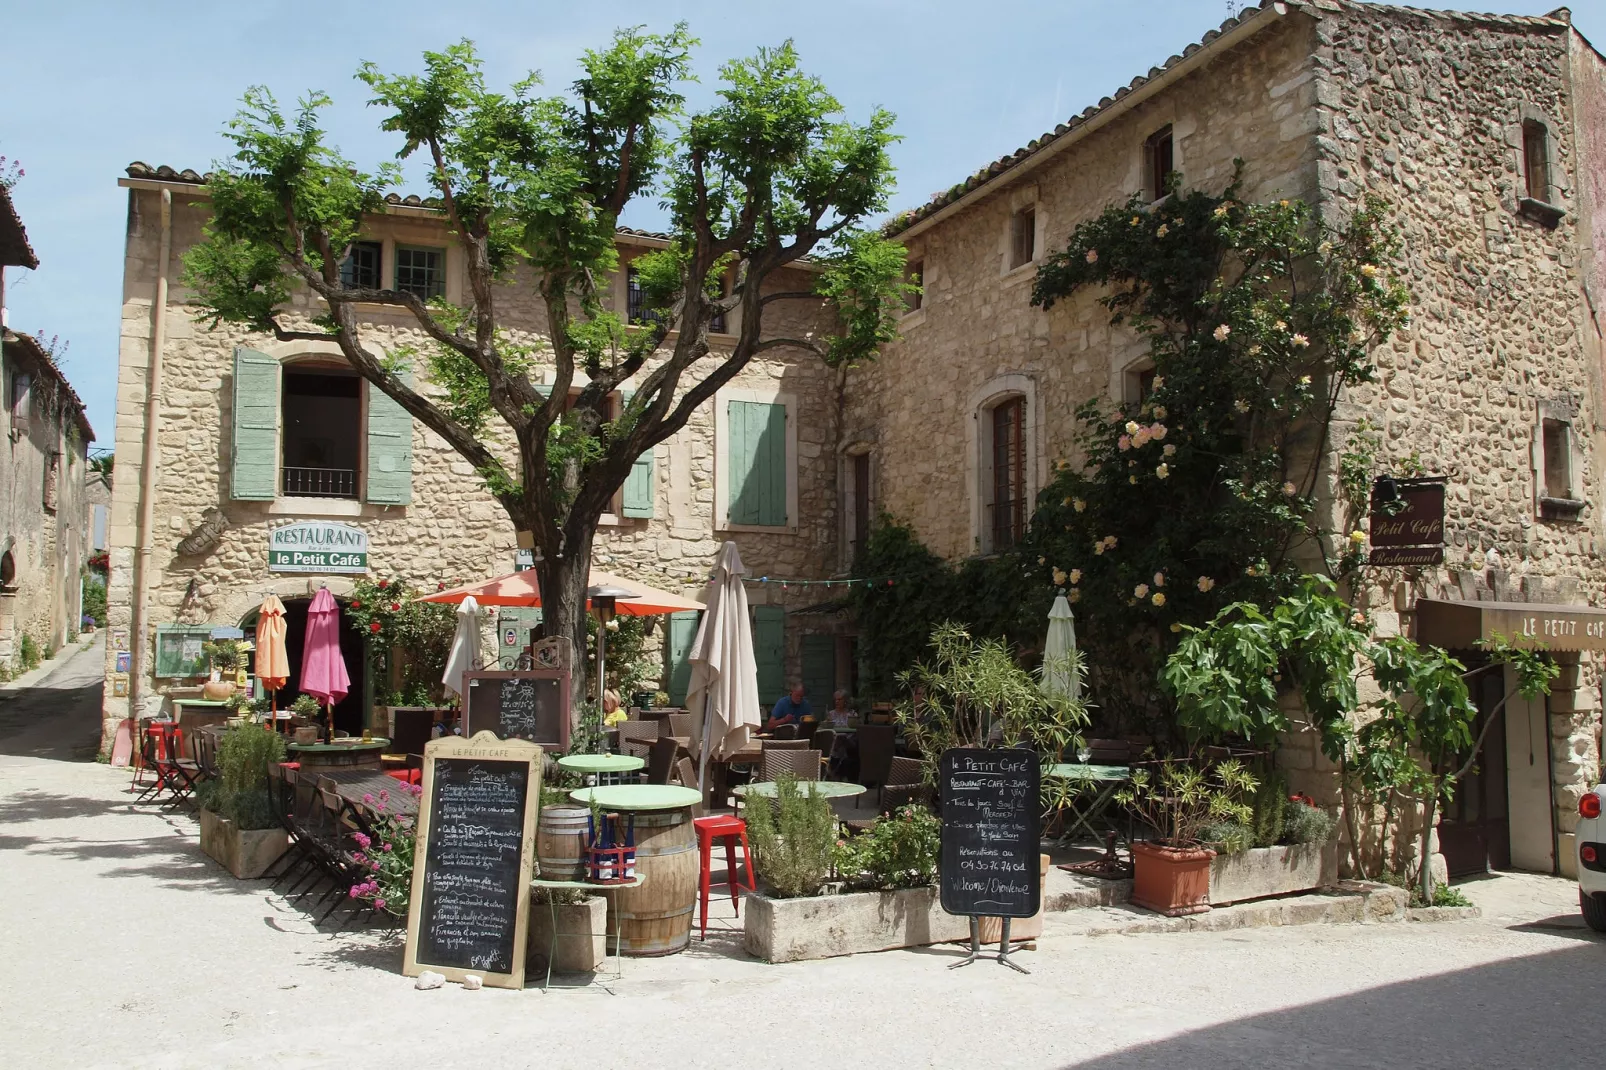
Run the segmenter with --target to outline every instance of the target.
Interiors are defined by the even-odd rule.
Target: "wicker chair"
[[[694,734],[695,722],[694,717],[688,713],[670,713],[666,718],[668,729],[668,734],[679,737],[688,737]]]
[[[923,801],[927,796],[927,788],[923,780],[923,762],[915,758],[896,756],[892,759],[886,782],[881,787],[878,794],[878,808],[887,813],[898,807],[912,802]]]
[[[777,727],[772,734],[772,738],[780,740],[796,740],[798,737],[798,727],[794,724],[788,724]]]
[[[1101,765],[1130,765],[1132,746],[1128,741],[1119,739],[1091,739],[1086,742],[1090,752],[1089,763]]]
[[[669,783],[679,749],[678,743],[673,738],[665,737],[651,743],[647,767],[649,784],[665,785]]]
[[[760,741],[763,752],[786,750],[799,750],[808,749],[808,742],[803,740],[778,740],[769,739]]]
[[[819,781],[821,768],[821,755],[819,751],[809,749],[795,750],[779,750],[767,749],[763,756],[762,775],[763,781],[773,781],[783,773],[791,773],[798,781]]]
[[[895,729],[889,725],[862,725],[857,734],[860,763],[860,783],[867,787],[879,787],[889,781],[895,746]]]

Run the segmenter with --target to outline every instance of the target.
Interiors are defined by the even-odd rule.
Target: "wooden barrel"
[[[608,891],[610,935],[617,927],[619,948],[627,956],[656,956],[677,953],[687,948],[697,893],[700,862],[689,808],[633,813],[637,872],[643,879],[642,886]]]
[[[540,879],[579,881],[586,879],[583,853],[589,818],[589,809],[584,807],[556,805],[543,808],[540,813],[537,842],[537,859]]]

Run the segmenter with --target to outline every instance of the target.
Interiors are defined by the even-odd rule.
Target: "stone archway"
[[[249,635],[253,635],[261,602],[268,593],[278,596],[286,609],[286,643],[291,675],[285,689],[281,691],[279,708],[283,708],[299,694],[298,681],[302,656],[302,639],[305,633],[307,608],[318,589],[325,586],[339,599],[349,595],[354,587],[350,579],[320,578],[282,579],[226,599],[218,614],[223,619],[237,622]],[[363,639],[352,627],[348,618],[342,613],[341,651],[351,683],[347,697],[335,706],[335,728],[354,734],[362,732],[367,719],[368,701]]]

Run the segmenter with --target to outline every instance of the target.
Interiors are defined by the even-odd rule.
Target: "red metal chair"
[[[701,939],[706,940],[711,877],[711,860],[714,841],[719,839],[724,845],[727,869],[726,881],[736,912],[739,917],[739,889],[735,853],[736,844],[740,842],[746,874],[746,889],[756,891],[752,851],[747,841],[745,820],[731,815],[702,816],[702,805],[693,805],[694,828],[698,839],[700,864],[699,885]],[[676,767],[676,777],[683,786],[696,788],[695,771],[689,758],[681,758]]]

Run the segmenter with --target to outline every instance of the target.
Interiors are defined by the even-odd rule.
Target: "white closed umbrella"
[[[745,573],[736,544],[727,540],[722,547],[706,591],[705,610],[690,652],[691,675],[686,706],[694,710],[701,704],[702,716],[696,723],[700,751],[699,788],[706,793],[707,764],[711,751],[726,755],[740,750],[747,745],[750,732],[761,724],[756,667],[746,593],[741,579]]]
[[[1047,695],[1072,702],[1080,699],[1081,685],[1077,668],[1078,655],[1073,615],[1066,597],[1062,593],[1056,597],[1049,614],[1049,625],[1046,639],[1041,684],[1041,690]]]
[[[452,691],[460,695],[465,695],[464,674],[477,668],[480,661],[480,633],[479,608],[475,599],[470,596],[463,599],[457,610],[457,626],[447,664],[442,679],[443,684]]]

